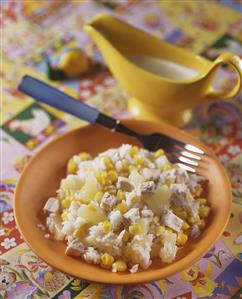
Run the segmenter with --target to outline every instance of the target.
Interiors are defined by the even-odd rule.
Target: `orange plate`
[[[118,133],[114,133],[97,125],[83,127],[74,130],[56,139],[45,146],[32,158],[22,174],[16,189],[14,204],[14,210],[17,224],[25,240],[35,253],[52,266],[73,276],[87,280],[103,283],[120,284],[139,283],[164,278],[186,269],[206,253],[220,236],[225,228],[229,218],[231,205],[231,190],[229,181],[222,166],[212,152],[196,139],[182,131],[165,124],[158,124],[142,121],[129,120],[123,122],[131,128],[143,133],[160,132],[174,137],[181,141],[195,145],[204,150],[207,155],[201,172],[209,181],[209,191],[208,198],[211,208],[211,212],[205,229],[197,240],[191,240],[178,252],[176,260],[170,264],[164,264],[157,260],[146,270],[142,270],[134,274],[127,273],[115,273],[87,263],[79,259],[70,257],[65,255],[65,246],[63,242],[55,241],[44,238],[44,232],[37,228],[37,223],[44,223],[45,219],[42,209],[48,197],[53,196],[59,185],[60,181],[65,175],[66,165],[69,158],[80,151],[86,151],[94,155],[110,148],[117,147],[124,143],[138,144],[133,138]]]

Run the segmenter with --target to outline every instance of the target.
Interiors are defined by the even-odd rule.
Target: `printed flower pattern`
[[[224,137],[225,138],[221,138],[219,141],[219,143],[223,146],[227,144],[228,144],[228,139]]]
[[[2,223],[0,223],[0,248],[1,254],[2,254],[16,246],[22,243],[23,243],[20,233],[17,228],[14,220],[13,213],[12,209],[7,211],[9,212],[0,212],[0,218],[2,221]],[[5,220],[5,224],[4,222],[3,220]]]
[[[229,153],[232,155],[235,155],[241,152],[241,150],[240,146],[236,145],[231,145],[230,147],[229,145],[228,152]]]
[[[219,156],[219,160],[223,163],[227,163],[225,162],[229,161],[230,157],[226,154],[223,154]]]
[[[4,212],[2,217],[2,221],[5,225],[6,224],[13,221],[14,219],[14,217],[13,212]]]
[[[3,242],[1,242],[1,246],[5,248],[6,249],[10,249],[11,247],[15,247],[17,245],[15,239],[16,238],[5,238]]]

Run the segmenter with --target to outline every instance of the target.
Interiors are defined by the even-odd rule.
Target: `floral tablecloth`
[[[68,115],[38,104],[18,91],[16,87],[22,75],[27,73],[48,81],[45,74],[47,56],[54,61],[65,48],[80,47],[92,58],[102,61],[102,57],[93,43],[82,30],[83,24],[98,12],[107,11],[142,29],[154,34],[165,40],[205,56],[213,60],[221,51],[230,50],[242,57],[242,0],[197,1],[193,0],[139,0],[100,1],[90,0],[1,0],[1,39],[3,47],[3,57],[0,70],[1,84],[1,169],[0,202],[0,298],[18,299],[31,298],[57,298],[61,299],[78,298],[156,298],[178,299],[205,298],[242,298],[242,292],[240,288],[242,284],[242,208],[242,94],[229,101],[221,101],[197,107],[194,112],[195,117],[186,129],[197,136],[213,150],[226,168],[233,188],[233,205],[229,223],[221,238],[209,252],[189,269],[166,279],[137,285],[119,286],[91,284],[66,275],[51,267],[37,257],[24,242],[16,226],[12,208],[14,191],[20,174],[30,157],[52,138],[84,123]],[[95,76],[86,76],[81,79],[64,82],[54,82],[58,87],[80,100],[88,103],[117,118],[130,117],[126,109],[127,96],[121,90],[107,68],[103,66]],[[229,89],[236,80],[235,74],[228,69],[223,68],[220,72],[215,84],[220,88]]]

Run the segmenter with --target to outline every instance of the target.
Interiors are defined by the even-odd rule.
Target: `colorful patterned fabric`
[[[85,123],[71,116],[37,103],[17,90],[17,84],[25,73],[48,81],[45,74],[47,57],[54,63],[65,48],[81,47],[91,58],[103,62],[102,57],[94,44],[82,29],[83,24],[98,12],[109,12],[132,24],[165,40],[214,60],[222,51],[230,50],[242,57],[242,0],[168,0],[118,0],[114,1],[102,0],[1,0],[2,17],[0,21],[2,26],[3,58],[0,73],[3,89],[2,93],[1,141],[4,156],[1,167],[0,198],[0,298],[16,299],[43,298],[69,299],[74,298],[118,298],[172,299],[211,298],[241,298],[242,272],[242,224],[242,94],[229,101],[219,101],[211,104],[201,105],[194,110],[194,120],[184,128],[197,136],[213,150],[224,165],[231,181],[233,192],[233,206],[229,223],[222,237],[208,253],[190,268],[171,277],[158,281],[135,285],[119,286],[92,284],[66,275],[48,265],[34,254],[24,242],[16,226],[12,208],[14,191],[20,174],[29,158],[54,137]],[[119,119],[130,117],[126,107],[128,97],[119,87],[107,68],[103,66],[94,74],[87,75],[79,80],[64,82],[55,82],[56,86],[80,100],[84,101]],[[224,68],[219,71],[215,84],[219,89],[229,89],[237,79],[232,69]]]

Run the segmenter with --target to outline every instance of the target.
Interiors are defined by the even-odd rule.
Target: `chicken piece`
[[[59,200],[53,197],[50,197],[47,201],[43,209],[44,213],[48,214],[53,213],[58,213],[60,209],[60,204]]]
[[[74,240],[67,246],[65,253],[66,255],[70,256],[77,257],[81,256],[84,252],[84,246],[80,241]]]
[[[183,183],[181,184],[173,184],[171,187],[172,196],[171,194],[171,200],[176,206],[185,207],[190,207],[191,202],[195,201],[190,191],[187,186]]]
[[[118,246],[122,246],[123,240],[124,237],[126,233],[125,229],[123,229],[118,235],[115,241],[115,245]]]
[[[155,181],[146,181],[148,182],[144,182],[140,185],[139,189],[140,188],[141,195],[144,195],[148,193],[153,193],[155,190],[156,186],[154,182]]]
[[[140,268],[146,269],[149,267],[152,262],[150,258],[151,246],[152,246],[153,236],[152,234],[149,234],[141,236],[136,236],[130,243],[129,242],[125,248],[125,255],[128,259],[132,260],[133,263],[138,264],[142,267]]]
[[[46,225],[48,228],[50,232],[50,233],[54,235],[55,240],[63,240],[65,236],[63,232],[62,231],[62,227],[61,218],[59,214],[51,213],[46,219]]]
[[[106,192],[103,197],[101,201],[101,205],[100,203],[101,208],[105,210],[107,212],[111,211],[114,205],[115,206],[117,203],[117,198],[115,196],[111,195],[110,194]]]
[[[165,171],[162,172],[160,176],[160,180],[159,180],[162,185],[164,184],[168,184],[166,183],[169,182],[173,184],[175,182],[176,178],[176,169],[172,168],[172,169]]]
[[[199,208],[199,204],[195,201],[190,191],[187,186],[183,183],[181,184],[173,184],[171,188],[172,193],[171,198],[171,202],[175,205],[173,206],[184,208],[190,210],[194,216],[198,215]]]
[[[193,224],[191,227],[191,234],[190,234],[192,238],[196,239],[197,238],[198,238],[201,233],[201,232],[197,224]]]
[[[195,193],[197,188],[200,186],[201,186],[203,190],[203,194],[204,195],[201,195],[206,197],[206,193],[207,189],[208,181],[207,179],[199,175],[195,174],[191,174],[186,172],[186,178],[184,181],[184,182],[192,193]],[[177,183],[181,183],[181,181],[177,181]],[[183,175],[182,174],[183,178],[185,177],[184,173]],[[181,168],[180,171],[181,173]]]
[[[84,259],[87,263],[100,264],[100,255],[97,250],[96,250],[92,247],[88,247],[83,256]]]
[[[154,214],[152,211],[152,210],[149,209],[145,206],[141,212],[141,216],[145,218],[148,217],[149,218],[153,218]]]
[[[155,161],[156,167],[160,169],[163,169],[165,165],[169,165],[170,163],[166,156],[167,155],[163,155],[161,156],[157,159]]]
[[[160,170],[158,169],[154,169],[144,168],[141,173],[144,178],[149,181],[151,180],[152,182],[152,180],[155,181],[159,179],[160,174]]]
[[[162,221],[163,225],[167,226],[178,232],[180,232],[183,224],[183,220],[175,215],[173,212],[169,211],[168,211],[162,215]]]
[[[130,180],[124,177],[118,177],[117,186],[117,188],[127,192],[131,192],[134,188],[134,185],[129,181]]]
[[[132,268],[129,269],[130,273],[132,273],[132,274],[137,272],[139,267],[139,264],[135,264]]]
[[[130,224],[134,224],[137,220],[139,217],[140,219],[139,210],[138,208],[132,208],[127,212],[126,212],[123,216],[128,223]]]
[[[177,168],[179,169],[176,169],[176,178],[175,183],[180,184],[185,183],[183,184],[187,184],[189,181],[189,177],[187,171],[181,168]]]
[[[113,228],[115,228],[119,227],[122,221],[122,215],[120,211],[112,211],[109,215],[108,217]]]

